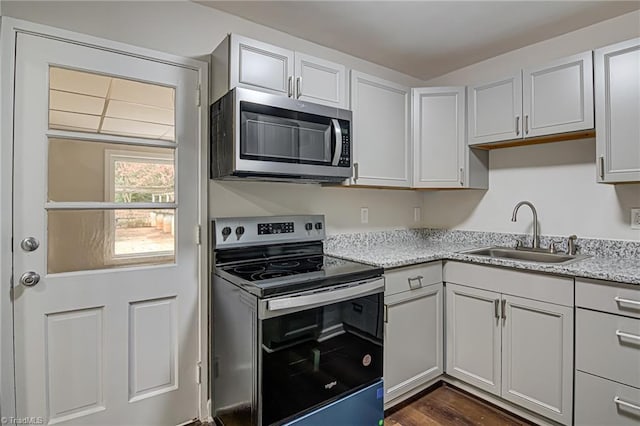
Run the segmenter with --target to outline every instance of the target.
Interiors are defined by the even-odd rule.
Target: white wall
[[[105,2],[83,1],[59,2],[52,1],[40,2],[21,1],[13,2],[3,0],[2,11],[5,15],[188,57],[204,59],[229,32],[233,32],[344,64],[349,67],[410,86],[419,86],[422,82],[414,78],[354,57],[192,2]],[[413,221],[413,208],[423,205],[423,197],[419,192],[344,188],[329,188],[313,185],[239,182],[219,183],[210,184],[210,217],[252,215],[322,213],[327,214],[328,233],[401,228],[421,225]],[[369,224],[360,224],[360,207],[369,207]]]
[[[424,218],[427,226],[473,230],[507,232],[528,232],[531,228],[530,212],[520,211],[517,224],[510,221],[512,209],[519,200],[530,200],[536,206],[541,223],[541,232],[545,234],[562,235],[576,234],[582,237],[640,240],[640,231],[630,229],[630,207],[640,207],[640,184],[608,185],[596,184],[595,151],[595,139],[553,143],[542,145],[490,150],[489,191],[439,191],[425,194]],[[542,42],[457,70],[427,82],[428,86],[465,85],[494,80],[528,66],[541,65],[548,61],[640,36],[640,10]]]

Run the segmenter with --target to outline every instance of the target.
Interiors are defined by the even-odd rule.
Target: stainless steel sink
[[[539,249],[530,249],[502,247],[489,247],[487,248],[474,249],[462,252],[462,253],[481,256],[485,256],[494,258],[511,259],[521,261],[541,263],[564,264],[583,259],[588,255],[572,255],[560,253],[552,253]]]

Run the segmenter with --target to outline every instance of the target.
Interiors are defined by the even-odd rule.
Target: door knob
[[[29,287],[34,286],[40,281],[40,276],[38,273],[31,271],[27,272],[25,272],[20,278],[20,283],[25,286]]]
[[[36,238],[32,237],[27,237],[21,241],[21,248],[25,251],[29,252],[34,251],[39,247],[39,242]]]

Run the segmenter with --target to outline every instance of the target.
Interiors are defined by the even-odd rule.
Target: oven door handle
[[[339,121],[336,119],[331,119],[331,127],[333,127],[335,139],[335,145],[332,162],[332,166],[337,166],[340,159],[340,155],[342,151],[343,144],[342,139],[342,133]]]
[[[377,291],[384,291],[384,280],[379,278],[378,279],[349,287],[336,289],[329,289],[324,291],[312,293],[269,300],[267,303],[267,310],[272,312],[286,309],[324,305],[354,298],[374,293]]]

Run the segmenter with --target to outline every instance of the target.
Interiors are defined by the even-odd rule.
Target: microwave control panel
[[[342,139],[342,149],[340,158],[338,164],[339,167],[351,167],[351,163],[350,159],[351,155],[350,143],[349,126],[341,127]]]

